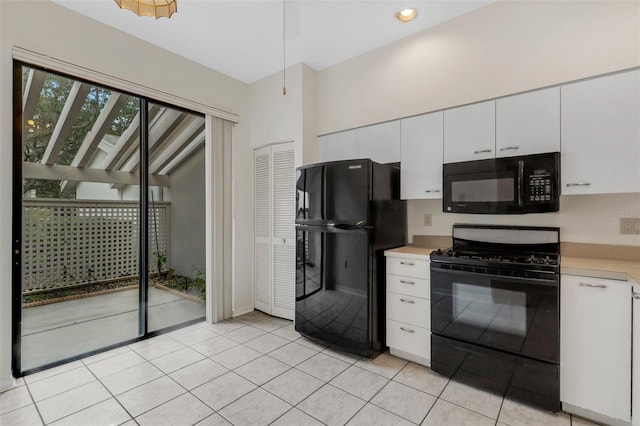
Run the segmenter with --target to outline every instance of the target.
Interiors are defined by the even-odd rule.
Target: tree
[[[40,95],[33,118],[25,118],[34,120],[27,124],[23,136],[23,161],[37,163],[41,161],[74,82],[71,78],[51,73],[47,73]],[[70,165],[85,137],[92,127],[104,106],[111,95],[112,91],[92,84],[89,92],[72,126],[68,137],[59,154],[57,164]],[[63,194],[60,187],[61,181],[57,180],[24,179],[23,186],[23,194],[35,189],[38,198],[72,198],[75,194]],[[114,120],[109,133],[119,137],[129,125],[139,109],[139,98],[131,97]],[[26,84],[30,68],[23,66],[23,91]]]

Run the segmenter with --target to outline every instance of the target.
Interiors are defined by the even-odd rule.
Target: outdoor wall
[[[165,201],[171,201],[170,214],[171,220],[170,247],[168,263],[167,267],[175,269],[175,273],[184,276],[193,277],[198,273],[195,269],[205,272],[205,152],[203,145],[196,153],[171,174],[171,186],[165,190]]]
[[[240,115],[240,122],[234,128],[234,173],[244,175],[251,169],[251,152],[248,141],[248,110],[249,86],[239,81],[187,60],[153,45],[130,36],[48,1],[21,1],[1,0],[0,5],[0,201],[0,305],[0,390],[10,387],[13,381],[10,374],[11,346],[11,253],[12,117],[12,47],[16,46],[167,93]],[[235,223],[238,242],[233,248],[244,256],[251,251],[252,233],[251,229],[252,215],[245,209],[236,212]],[[234,201],[242,207],[252,206],[252,183],[239,178],[234,187]],[[251,285],[251,274],[243,264],[237,268],[235,275]]]

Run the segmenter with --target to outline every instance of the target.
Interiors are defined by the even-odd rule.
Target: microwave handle
[[[524,176],[524,160],[519,160],[518,163],[518,205],[521,210],[523,208],[524,188],[523,182]]]

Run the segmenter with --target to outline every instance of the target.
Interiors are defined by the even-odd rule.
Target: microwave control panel
[[[528,177],[529,186],[528,197],[529,203],[548,203],[554,200],[552,180],[552,174],[550,170],[544,169],[535,169]]]

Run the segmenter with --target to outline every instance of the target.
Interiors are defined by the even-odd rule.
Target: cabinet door
[[[384,163],[392,163],[400,161],[400,121],[393,121],[369,126],[358,129],[358,158],[369,158],[375,162]]]
[[[631,290],[628,282],[565,275],[561,280],[561,402],[582,408],[617,419],[629,422],[631,406]]]
[[[358,155],[358,134],[355,129],[318,137],[318,161],[321,162],[342,160],[359,158]]]
[[[273,272],[272,286],[273,292],[271,315],[293,320],[295,307],[295,274],[296,248],[295,243],[296,239],[295,228],[295,197],[296,193],[295,180],[295,153],[293,144],[287,143],[272,146],[273,202]]]
[[[560,151],[560,87],[555,87],[500,99],[496,100],[496,157],[503,157]]]
[[[401,122],[401,199],[421,199],[442,198],[443,131],[443,111],[402,119]]]
[[[444,111],[444,162],[446,163],[491,158],[495,158],[495,100],[465,106]]]
[[[562,194],[640,192],[640,69],[567,85],[561,87],[562,181]]]

